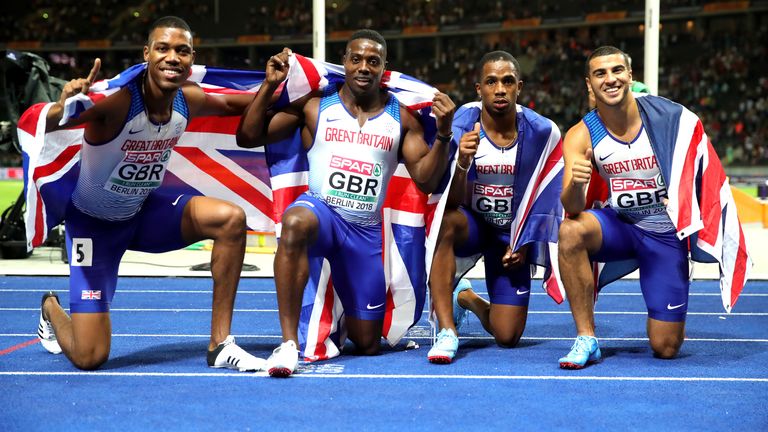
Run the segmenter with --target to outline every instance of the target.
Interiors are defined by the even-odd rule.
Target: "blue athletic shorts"
[[[69,253],[70,281],[70,309],[72,313],[89,313],[108,312],[116,287],[119,263],[125,251],[130,249],[145,252],[164,252],[179,249],[187,245],[182,238],[181,223],[184,208],[192,195],[167,195],[153,192],[147,198],[138,214],[126,221],[107,221],[89,216],[79,211],[70,201],[65,216],[66,247]]]
[[[486,282],[491,303],[527,307],[530,299],[531,276],[530,266],[526,264],[510,270],[503,268],[501,260],[505,253],[510,241],[510,232],[502,231],[486,223],[481,216],[463,207],[458,208],[467,217],[469,236],[467,242],[455,248],[455,254],[459,257],[468,257],[481,253],[484,259]]]
[[[324,201],[303,193],[288,208],[299,206],[309,209],[315,214],[319,222],[317,241],[308,250],[309,257],[324,257],[329,261],[333,284],[343,306],[346,315],[363,320],[382,320],[385,314],[386,288],[382,258],[382,238],[381,225],[363,226],[348,222],[330,208]]]
[[[622,219],[616,211],[610,208],[588,211],[598,219],[601,226],[603,242],[599,251],[589,258],[602,262],[636,259],[639,263],[640,281],[641,289],[648,311],[649,317],[660,321],[675,322],[685,321],[688,304],[689,282],[689,266],[687,242],[679,240],[674,232],[664,233],[655,233],[643,230],[630,222]]]

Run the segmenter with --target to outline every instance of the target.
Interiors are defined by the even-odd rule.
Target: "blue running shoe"
[[[589,364],[596,363],[601,360],[601,352],[596,338],[592,336],[578,336],[575,341],[569,353],[564,357],[559,359],[560,368],[567,369],[581,369],[585,367]]]
[[[429,362],[437,364],[447,364],[451,363],[458,349],[458,345],[459,343],[457,335],[450,329],[444,328],[438,333],[436,342],[428,352],[428,358]]]
[[[472,289],[472,286],[469,280],[462,278],[457,285],[454,290],[453,295],[453,314],[454,324],[458,332],[465,319],[467,313],[467,309],[461,307],[458,301],[458,297],[460,293],[466,290]]]

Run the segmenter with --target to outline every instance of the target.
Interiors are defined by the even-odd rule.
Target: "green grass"
[[[752,197],[757,197],[757,186],[755,185],[733,185],[735,188],[747,194]]]
[[[0,183],[0,212],[4,211],[5,209],[14,204],[14,203],[23,189],[23,182],[20,180],[2,180]]]

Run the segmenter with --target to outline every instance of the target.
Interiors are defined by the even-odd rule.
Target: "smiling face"
[[[600,56],[592,58],[589,62],[589,73],[586,79],[586,84],[593,94],[597,104],[612,106],[620,105],[629,93],[632,81],[632,72],[626,61],[626,56],[619,54],[609,54],[611,55]]]
[[[492,115],[503,115],[515,110],[516,101],[523,84],[519,79],[519,71],[516,70],[514,63],[506,60],[498,60],[485,63],[482,70],[481,81],[475,85],[478,95],[481,99],[484,111]]]
[[[161,90],[168,91],[176,90],[188,79],[194,59],[194,51],[192,47],[192,36],[187,30],[171,27],[159,27],[152,32],[149,39],[149,45],[144,47],[144,60],[148,62],[147,69],[150,78]]]
[[[343,58],[343,64],[345,71],[345,84],[356,97],[370,95],[378,93],[381,83],[381,79],[385,69],[386,59],[386,53],[383,46],[379,43],[368,39],[354,39],[348,43],[346,52]]]

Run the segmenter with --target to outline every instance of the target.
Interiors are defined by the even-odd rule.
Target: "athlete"
[[[344,307],[348,335],[360,354],[371,355],[379,353],[384,313],[386,288],[382,263],[381,211],[387,186],[400,159],[404,161],[410,175],[421,190],[428,193],[436,188],[447,165],[454,104],[446,94],[436,93],[432,108],[437,119],[438,135],[431,148],[425,143],[422,126],[415,114],[403,106],[381,86],[387,55],[386,42],[380,34],[371,30],[359,30],[350,37],[342,60],[346,78],[340,89],[330,86],[320,93],[311,93],[278,112],[268,112],[270,100],[288,72],[289,48],[270,58],[262,88],[245,114],[238,130],[238,145],[245,147],[261,146],[285,138],[300,128],[309,163],[309,190],[290,205],[282,216],[282,231],[275,258],[275,277],[283,342],[268,359],[267,368],[271,376],[286,377],[295,371],[298,360],[298,328],[303,292],[308,279],[308,257],[325,256],[330,263],[334,286]]]
[[[457,331],[468,309],[474,313],[499,346],[512,347],[517,345],[525,328],[531,287],[531,260],[528,254],[531,243],[525,243],[513,249],[510,240],[510,231],[517,214],[521,196],[531,180],[531,169],[516,165],[540,159],[547,143],[560,141],[560,132],[552,121],[516,104],[522,85],[519,62],[510,54],[501,50],[484,54],[479,63],[480,78],[475,87],[481,102],[468,104],[460,108],[454,119],[454,134],[460,137],[456,168],[437,241],[430,277],[430,291],[439,329],[436,342],[428,353],[428,361],[443,364],[451,363],[458,349]],[[475,293],[465,278],[453,289],[457,257],[465,258],[483,255],[490,302]],[[552,199],[552,215],[545,220],[554,222],[550,235],[555,236],[561,213],[556,197],[559,192],[559,181]],[[520,221],[526,228],[538,221]],[[461,131],[461,124],[469,126]]]
[[[146,72],[115,93],[100,101],[77,118],[59,126],[66,99],[78,93],[86,93],[99,72],[100,60],[96,59],[88,78],[71,80],[64,88],[60,100],[48,111],[46,132],[85,124],[79,176],[67,208],[65,219],[66,242],[70,255],[70,317],[65,313],[56,294],[51,291],[43,296],[38,334],[44,347],[52,353],[63,352],[76,367],[88,370],[97,368],[109,358],[111,340],[110,304],[114,294],[121,257],[127,249],[149,252],[163,252],[178,249],[203,239],[215,239],[211,260],[213,287],[211,330],[207,361],[210,367],[255,371],[263,368],[265,361],[249,354],[237,346],[230,332],[234,301],[244,256],[246,238],[244,210],[228,202],[203,196],[165,195],[154,191],[161,184],[171,152],[192,117],[198,115],[240,115],[253,97],[248,95],[209,97],[195,84],[187,81],[195,55],[190,27],[181,18],[168,16],[152,24],[143,54],[147,63]]]
[[[596,107],[567,132],[564,144],[565,173],[563,179],[562,203],[569,216],[561,225],[559,237],[559,261],[561,274],[578,334],[570,353],[559,360],[560,368],[577,369],[601,360],[601,352],[595,335],[594,312],[594,282],[590,260],[608,263],[631,260],[639,267],[641,288],[648,312],[647,331],[653,353],[657,358],[670,359],[677,355],[684,340],[689,286],[689,254],[688,239],[678,239],[675,225],[667,212],[668,192],[669,177],[670,155],[675,145],[675,137],[664,132],[671,129],[674,116],[660,113],[681,111],[683,107],[665,99],[653,96],[635,97],[631,91],[632,73],[627,54],[614,47],[606,46],[595,50],[588,58],[585,71],[587,88],[594,95]],[[594,168],[607,184],[609,192],[608,204],[605,208],[585,211],[585,193]]]

